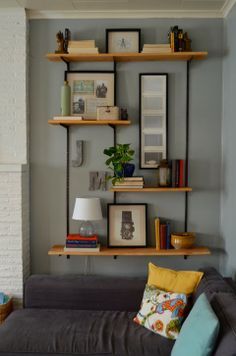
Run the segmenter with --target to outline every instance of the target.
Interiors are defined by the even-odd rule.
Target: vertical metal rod
[[[66,137],[67,135],[66,142],[66,147],[67,145],[66,154],[66,228],[67,236],[69,233],[69,207],[70,189],[70,136],[69,127],[71,126],[66,126]]]
[[[189,74],[190,68],[190,62],[188,59],[187,63],[186,74],[186,142],[185,161],[185,170],[186,180],[185,185],[188,186],[189,182],[188,183],[189,169],[189,100],[190,96],[189,94],[190,90],[189,86],[189,82],[190,72]],[[188,203],[189,203],[188,199],[189,197],[188,192],[185,192],[185,216],[184,229],[186,233],[188,229]]]

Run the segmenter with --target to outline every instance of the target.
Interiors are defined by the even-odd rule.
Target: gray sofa
[[[0,355],[10,356],[17,355],[36,355],[40,356],[55,355],[63,355],[70,356],[74,355],[105,356],[113,355],[118,356],[170,356],[174,342],[151,332],[133,322],[133,318],[139,308],[146,280],[142,278],[123,278],[92,276],[64,276],[32,275],[25,284],[24,299],[24,309],[14,311],[0,327]],[[213,269],[206,269],[204,276],[193,298],[193,304],[201,293],[205,292],[220,321],[221,325],[214,356],[231,356],[236,355],[236,296],[234,287],[225,281],[222,276]]]

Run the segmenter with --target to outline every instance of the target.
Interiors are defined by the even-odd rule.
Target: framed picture
[[[115,73],[112,71],[65,71],[65,80],[67,80],[71,88],[71,116],[81,116],[85,119],[89,119],[94,120],[97,118],[97,107],[102,106],[114,106],[115,102]]]
[[[139,29],[106,29],[106,52],[109,53],[139,53],[140,51],[140,40],[141,30]]]
[[[168,74],[164,73],[159,74],[157,73],[140,73],[139,83],[140,101],[139,99],[140,107],[140,123],[139,127],[140,137],[140,169],[153,169],[158,167],[162,159],[167,159],[167,154],[168,144],[167,140],[168,116],[168,107],[167,103],[168,89]]]
[[[143,204],[108,204],[108,247],[146,247],[147,213],[147,204]]]

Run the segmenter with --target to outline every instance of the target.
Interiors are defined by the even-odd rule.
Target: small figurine
[[[64,37],[62,32],[60,31],[56,34],[57,41],[57,45],[58,47],[56,51],[55,49],[55,53],[65,53],[64,48]]]
[[[128,120],[128,113],[126,108],[121,108],[120,116],[121,120]]]
[[[186,31],[183,36],[185,51],[189,52],[192,51],[191,46],[191,40],[188,36],[188,34]]]

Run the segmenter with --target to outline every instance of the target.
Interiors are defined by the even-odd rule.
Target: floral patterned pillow
[[[145,327],[153,332],[161,335],[170,339],[176,339],[178,336],[184,316],[184,312],[187,305],[187,296],[184,294],[163,291],[152,285],[146,285],[141,305],[141,308],[137,315],[134,319],[135,322]]]

